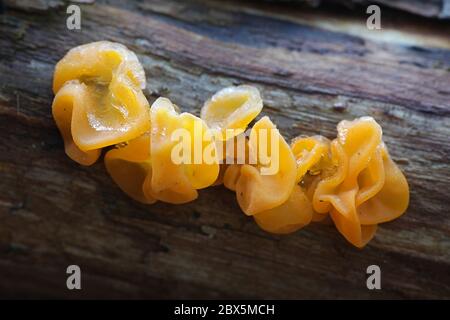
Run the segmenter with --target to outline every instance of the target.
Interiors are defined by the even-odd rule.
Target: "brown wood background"
[[[426,19],[382,8],[382,31],[368,31],[365,27],[366,16],[364,7],[351,12],[324,8],[306,9],[293,5],[253,2],[195,1],[110,1],[82,6],[82,31],[66,30],[65,7],[27,10],[22,6],[5,7],[0,22],[0,296],[38,298],[442,298],[450,298],[450,138],[450,29],[448,21]],[[381,226],[374,240],[363,250],[352,248],[331,225],[313,224],[290,236],[274,236],[261,231],[252,220],[240,212],[233,193],[220,186],[201,191],[199,199],[192,203],[180,206],[159,203],[148,206],[132,201],[115,186],[105,171],[102,161],[91,167],[81,167],[65,156],[62,142],[51,116],[51,84],[54,65],[71,47],[84,43],[103,39],[121,42],[137,53],[146,70],[148,85],[145,94],[151,102],[160,95],[167,96],[183,109],[197,114],[203,102],[221,87],[248,82],[260,88],[265,102],[264,115],[269,115],[288,139],[300,134],[321,134],[334,137],[339,120],[372,115],[384,127],[384,138],[393,157],[404,171],[410,184],[411,202],[407,213],[398,220]],[[82,291],[76,292],[65,289],[66,266],[78,264],[82,271]],[[382,272],[382,291],[367,291],[365,269],[372,264],[380,265]]]

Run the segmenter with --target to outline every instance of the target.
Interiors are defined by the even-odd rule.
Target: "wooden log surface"
[[[449,24],[383,13],[383,31],[368,31],[365,26],[366,17],[311,10],[297,10],[279,5],[253,2],[189,1],[128,1],[111,0],[82,5],[82,30],[67,30],[65,8],[28,12],[18,8],[7,8],[0,18],[0,182],[0,297],[56,298],[446,298],[450,298],[450,215],[448,211],[450,178],[450,29]],[[411,202],[407,213],[396,221],[381,225],[375,238],[362,251],[349,245],[331,224],[313,224],[292,235],[276,236],[264,232],[239,210],[233,193],[220,186],[202,190],[197,201],[179,206],[161,203],[148,206],[133,201],[120,191],[107,174],[102,161],[91,167],[78,166],[64,154],[62,142],[51,115],[53,65],[71,48],[80,44],[103,39],[120,42],[136,52],[146,71],[148,85],[145,93],[150,102],[160,96],[166,96],[183,109],[197,114],[204,101],[216,91],[228,85],[247,83],[259,87],[264,99],[263,115],[269,115],[288,139],[303,134],[321,134],[331,138],[336,135],[336,124],[340,121],[370,114],[382,125],[384,138],[394,159],[406,174],[411,190]],[[82,291],[69,291],[66,287],[66,267],[73,263],[82,269]],[[366,286],[366,267],[379,264],[382,272],[382,290],[368,290]]]
[[[346,6],[352,7],[357,6],[368,6],[372,4],[380,5],[411,13],[417,15],[425,17],[441,19],[450,19],[450,0],[381,0],[377,0],[373,1],[369,0],[329,0],[330,2],[334,2],[342,4]]]
[[[446,19],[450,18],[450,0],[263,0],[270,2],[281,3],[298,4],[313,7],[325,6],[329,4],[337,4],[354,9],[368,6],[373,4],[402,11],[429,18]]]
[[[324,7],[335,4],[356,10],[367,7],[373,3],[382,7],[391,8],[424,17],[438,19],[450,19],[450,0],[362,0],[260,0],[263,1],[290,5],[311,7],[316,8],[320,6]],[[96,0],[3,0],[6,6],[27,11],[43,11],[58,8],[69,5],[71,3],[92,3]]]

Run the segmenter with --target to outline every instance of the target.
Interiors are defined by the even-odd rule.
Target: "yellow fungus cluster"
[[[332,141],[320,136],[295,138],[289,148],[285,148],[286,143],[280,145],[280,167],[279,174],[272,176],[260,176],[253,166],[245,165],[232,165],[227,167],[224,176],[224,186],[237,192],[237,199],[244,213],[253,216],[257,224],[266,231],[280,234],[293,232],[313,221],[321,221],[329,215],[340,233],[350,242],[357,247],[363,247],[374,235],[378,224],[395,219],[406,211],[409,201],[409,189],[405,177],[390,157],[383,141],[381,128],[372,117],[364,117],[351,121],[343,121],[338,124],[338,137]],[[269,122],[263,118],[253,126],[252,132],[260,121]]]
[[[158,98],[150,107],[142,91],[146,87],[144,70],[133,53],[120,44],[102,41],[79,46],[71,50],[56,66],[53,85],[55,96],[52,108],[54,118],[63,138],[67,155],[81,165],[92,165],[100,156],[102,148],[109,147],[104,158],[107,171],[122,190],[135,200],[148,204],[158,201],[180,204],[195,200],[198,196],[197,190],[220,184],[235,192],[238,203],[244,213],[252,217],[261,228],[271,233],[284,234],[293,232],[307,225],[312,221],[321,221],[329,216],[340,233],[355,246],[362,247],[374,236],[378,224],[395,219],[406,211],[409,200],[408,184],[403,174],[390,157],[382,138],[382,130],[373,118],[365,117],[350,121],[341,121],[337,127],[337,138],[331,141],[321,136],[297,137],[289,145],[268,117],[263,117],[254,124],[247,137],[244,132],[262,110],[263,102],[257,89],[247,85],[225,88],[214,95],[202,106],[200,118],[188,113],[182,113],[168,98]],[[183,154],[184,162],[176,162],[172,159],[178,143],[171,138],[180,129],[193,137],[200,134],[204,138],[199,145],[193,140],[188,143],[190,152]],[[233,143],[230,151],[226,144],[241,140],[244,156],[237,161],[237,143]],[[194,149],[216,160],[194,159]],[[260,132],[271,132],[271,139],[262,139]],[[259,156],[262,145],[268,158],[264,160]],[[267,173],[273,167],[276,171]]]
[[[107,152],[105,156],[105,163],[107,170],[113,179],[121,188],[125,192],[133,198],[144,203],[152,203],[159,200],[175,204],[190,202],[198,197],[198,189],[206,188],[215,182],[219,173],[219,162],[209,164],[204,162],[197,164],[192,161],[188,164],[175,164],[172,160],[172,151],[177,143],[171,140],[171,134],[177,129],[183,128],[193,136],[196,121],[204,132],[208,130],[206,123],[199,118],[189,113],[178,113],[174,105],[167,98],[158,98],[152,105],[150,110],[151,130],[139,138],[130,141],[124,146],[120,146]],[[204,144],[201,149],[206,149],[208,144]],[[214,155],[216,150],[211,150]]]
[[[142,91],[145,86],[145,76],[144,71],[135,54],[120,44],[104,41],[79,46],[70,50],[63,59],[57,63],[54,74],[53,89],[55,96],[52,107],[53,116],[64,140],[67,155],[75,161],[84,165],[89,165],[95,162],[100,156],[101,148],[113,145],[136,138],[150,129],[150,116],[147,101]]]

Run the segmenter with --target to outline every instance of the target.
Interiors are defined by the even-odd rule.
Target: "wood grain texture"
[[[367,7],[368,5],[375,4],[411,13],[417,15],[425,17],[443,19],[450,19],[450,0],[381,0],[369,1],[371,0],[330,0],[328,1],[339,3],[348,6],[352,7],[356,5],[358,6],[362,5]]]
[[[168,1],[124,2],[113,0],[82,6],[82,31],[70,31],[65,28],[65,8],[34,13],[11,9],[0,16],[0,170],[0,297],[132,298],[450,298],[450,216],[448,212],[450,176],[450,60],[449,25],[441,23],[423,28],[412,21],[418,32],[413,44],[398,43],[395,38],[385,42],[363,32],[355,33],[352,27],[338,18],[330,20],[331,26],[321,27],[315,12],[298,12],[267,4],[245,3],[241,6],[215,1]],[[54,65],[70,48],[83,43],[103,39],[120,42],[136,52],[146,71],[148,84],[145,94],[151,102],[159,96],[166,96],[183,109],[197,114],[204,101],[220,88],[233,84],[249,83],[261,89],[265,104],[263,114],[271,117],[288,139],[300,134],[321,134],[333,138],[339,120],[371,115],[383,126],[384,138],[394,159],[404,171],[410,184],[411,202],[407,213],[396,221],[381,225],[375,239],[363,250],[352,248],[331,225],[313,224],[290,236],[273,236],[260,230],[252,220],[240,212],[233,193],[220,186],[201,191],[199,199],[186,205],[178,206],[160,203],[148,207],[131,200],[114,185],[101,162],[86,168],[73,163],[64,154],[62,142],[51,116],[51,84]],[[65,268],[75,263],[82,268],[82,292],[72,292],[65,288]],[[380,265],[382,272],[382,291],[367,291],[365,269],[372,264]],[[428,47],[427,38],[433,38],[439,47]]]
[[[336,4],[344,6],[348,8],[355,9],[369,6],[374,4],[382,7],[380,8],[391,8],[424,17],[442,19],[450,19],[450,0],[265,0],[263,1],[281,4],[282,3],[292,5],[303,5],[315,8],[324,7],[330,4]]]

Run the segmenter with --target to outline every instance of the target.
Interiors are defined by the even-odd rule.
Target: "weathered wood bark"
[[[0,16],[0,124],[2,132],[0,143],[0,296],[4,297],[241,298],[450,298],[450,216],[448,212],[450,176],[450,59],[449,26],[441,23],[423,25],[407,20],[380,31],[365,31],[364,19],[348,20],[341,16],[321,16],[313,13],[253,3],[242,4],[216,1],[173,1],[123,2],[116,0],[82,6],[82,31],[67,31],[65,9],[31,13],[13,9]],[[340,120],[372,115],[384,127],[384,138],[393,157],[405,172],[411,188],[411,204],[406,214],[396,221],[382,225],[373,241],[363,251],[351,247],[331,225],[314,224],[290,236],[273,236],[258,229],[252,220],[240,212],[233,193],[220,186],[201,191],[198,201],[180,206],[159,203],[147,207],[129,199],[112,182],[101,163],[86,168],[73,163],[64,154],[62,142],[51,116],[51,84],[54,65],[70,47],[101,39],[121,42],[137,53],[147,73],[148,87],[146,94],[150,101],[161,95],[167,96],[183,109],[197,113],[203,102],[218,89],[231,84],[250,83],[261,89],[265,102],[264,114],[272,117],[283,134],[290,138],[300,134],[322,134],[329,137],[335,136],[335,126]],[[82,271],[82,292],[66,290],[66,266],[78,264]],[[366,287],[366,267],[373,264],[380,265],[382,272],[382,291],[369,291]]]
[[[446,19],[450,18],[450,0],[264,0],[268,2],[279,3],[285,3],[295,5],[303,5],[315,8],[328,6],[330,4],[335,4],[342,5],[348,8],[353,9],[364,7],[374,4],[383,6],[381,7],[391,8],[420,16],[429,18]]]
[[[367,7],[372,4],[376,4],[384,6],[390,8],[392,8],[425,17],[443,19],[450,19],[450,1],[446,0],[377,0],[373,1],[369,0],[327,0],[333,2],[340,3],[350,7],[362,5]]]

